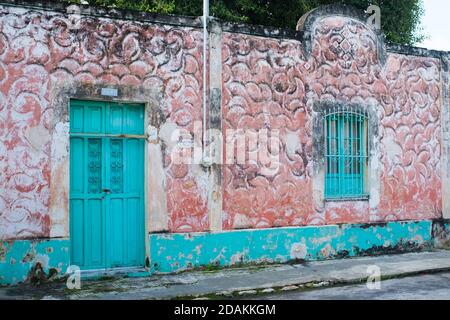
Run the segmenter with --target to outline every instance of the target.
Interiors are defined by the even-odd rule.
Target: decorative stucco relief
[[[226,228],[257,227],[273,227],[281,225],[300,225],[367,222],[437,218],[441,216],[440,150],[441,146],[440,107],[440,63],[438,59],[388,54],[386,62],[379,49],[378,36],[361,21],[345,17],[326,17],[314,23],[311,57],[306,62],[299,42],[289,40],[271,40],[248,36],[226,34],[224,38],[224,104],[223,111],[225,127],[241,129],[281,128],[280,173],[271,180],[260,175],[261,166],[228,166],[224,171],[224,224]],[[327,101],[354,103],[375,108],[380,127],[378,136],[374,137],[376,148],[374,155],[380,164],[380,197],[375,207],[370,207],[368,202],[326,203],[318,207],[312,200],[312,109],[314,102]],[[290,139],[298,139],[295,157],[289,157],[291,148],[285,143]]]
[[[441,163],[442,134],[441,129],[441,105],[440,62],[435,59],[402,56],[393,53],[388,58],[384,74],[386,85],[382,90],[381,96],[383,108],[382,127],[380,136],[382,148],[381,156],[383,165],[382,176],[382,196],[379,210],[381,219],[386,220],[438,218],[442,216]]]
[[[51,222],[48,213],[50,193],[51,170],[57,170],[58,163],[51,163],[51,145],[55,113],[62,112],[51,107],[52,90],[62,84],[75,83],[154,87],[159,87],[164,94],[162,105],[164,117],[167,121],[193,132],[193,121],[201,119],[201,33],[193,28],[163,26],[116,20],[83,17],[76,27],[62,14],[4,7],[0,10],[0,231],[0,239],[48,236]],[[167,154],[164,161],[168,194],[169,230],[174,231],[201,231],[207,229],[206,197],[200,184],[202,176],[188,168],[172,164]],[[57,106],[62,109],[68,106]]]
[[[436,218],[441,217],[441,105],[440,60],[432,58],[410,56],[391,53],[381,57],[379,37],[363,23],[355,19],[336,16],[318,19],[312,26],[311,56],[306,57],[301,43],[296,40],[281,40],[224,32],[222,40],[223,74],[222,122],[225,135],[227,129],[278,130],[280,134],[278,172],[269,175],[264,169],[269,164],[258,161],[243,165],[223,165],[223,229],[313,225]],[[58,87],[73,83],[159,88],[163,95],[161,101],[162,127],[178,126],[194,132],[194,121],[201,120],[201,67],[202,33],[195,28],[167,26],[102,18],[84,17],[74,26],[64,14],[7,7],[0,7],[0,239],[49,237],[52,222],[49,213],[52,177],[66,174],[59,171],[54,132],[66,134],[67,128],[54,122],[66,106],[54,106],[52,99]],[[349,102],[374,107],[380,123],[374,154],[380,165],[379,199],[374,206],[366,202],[329,203],[318,206],[313,197],[313,137],[314,103],[321,101]],[[169,232],[192,232],[208,230],[208,172],[199,166],[173,164],[164,141],[162,145]]]
[[[223,40],[223,91],[223,120],[224,134],[229,129],[259,130],[264,129],[280,131],[279,171],[274,175],[264,175],[262,171],[264,165],[260,162],[247,165],[226,165],[223,171],[224,205],[224,228],[228,229],[233,228],[266,227],[308,224],[312,222],[310,216],[313,206],[311,196],[311,182],[312,126],[310,112],[306,106],[306,85],[307,66],[298,41],[284,41],[225,33]]]

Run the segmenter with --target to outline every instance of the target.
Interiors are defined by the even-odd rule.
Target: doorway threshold
[[[97,280],[103,278],[130,277],[128,278],[147,277],[152,274],[144,267],[120,267],[122,268],[103,269],[81,270],[81,278],[84,280]]]

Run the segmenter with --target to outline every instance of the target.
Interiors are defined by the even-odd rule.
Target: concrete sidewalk
[[[13,287],[0,288],[0,299],[166,299],[189,298],[226,298],[239,297],[283,291],[297,290],[345,284],[364,283],[369,275],[367,267],[375,265],[381,269],[382,279],[402,277],[423,273],[431,273],[443,271],[450,271],[450,251],[431,252],[337,260],[290,265],[280,265],[240,268],[215,271],[200,271],[190,272],[174,275],[157,275],[142,277],[113,277],[101,280],[83,281],[81,290],[68,290],[64,283],[53,283],[35,287],[24,285]]]

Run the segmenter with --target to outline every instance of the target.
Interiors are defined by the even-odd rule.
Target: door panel
[[[70,121],[71,129],[70,127],[71,133],[84,132],[84,106],[82,105],[76,105],[72,104],[71,107]]]
[[[109,127],[108,128],[108,132],[114,134],[120,134],[124,132],[123,127],[123,106],[117,105],[113,105],[115,106],[111,106],[109,114],[109,119],[108,123]]]
[[[142,244],[139,238],[139,233],[143,232],[139,223],[142,219],[141,214],[133,214],[143,211],[140,207],[140,203],[139,198],[127,198],[126,201],[126,221],[127,221],[125,230],[126,242],[130,244],[126,253],[126,259],[128,264],[134,265],[140,263],[141,258],[140,254],[144,249],[142,248]],[[138,230],[138,232],[135,231]]]
[[[126,245],[124,239],[124,231],[123,229],[125,220],[123,206],[123,199],[112,196],[108,196],[112,198],[108,200],[110,209],[108,217],[108,224],[107,228],[108,232],[108,236],[107,243],[111,245],[108,248],[108,265],[112,267],[123,266],[125,265],[124,252]]]
[[[70,191],[71,195],[70,203],[71,217],[72,260],[74,265],[85,266],[91,268],[102,268],[104,265],[104,218],[105,212],[102,189],[102,162],[103,154],[102,139],[96,138],[71,137],[71,168],[70,175],[71,187]]]
[[[84,260],[84,221],[84,199],[71,199],[70,204],[71,219],[70,220],[71,228],[70,232],[71,236],[71,248],[72,264],[76,265],[81,266],[85,265]]]
[[[108,114],[106,117],[107,118],[106,125],[106,133],[111,134],[119,134],[140,135],[144,135],[144,109],[141,105],[123,104],[108,104],[106,109]]]
[[[126,253],[127,264],[144,263],[143,256],[139,253],[145,251],[144,242],[140,241],[139,234],[145,234],[144,224],[140,222],[144,220],[144,203],[142,200],[143,196],[144,174],[144,140],[136,139],[124,139],[125,158],[124,177],[124,188],[126,195],[124,202],[125,206],[125,214],[126,218],[125,231],[127,247],[129,249]]]
[[[71,179],[70,190],[73,194],[82,194],[84,191],[84,187],[85,185],[84,180],[85,169],[84,171],[85,151],[84,152],[85,138],[80,138],[71,138],[70,145],[70,164],[71,169],[70,174],[71,177],[77,177],[77,179]]]
[[[84,239],[85,265],[95,268],[100,268],[104,265],[103,252],[103,204],[101,199],[92,198],[85,201],[86,209],[86,214],[84,217]]]
[[[130,134],[134,134],[136,135],[143,134],[144,124],[144,119],[142,109],[135,106],[127,106],[125,110],[126,110],[126,114],[125,131]]]
[[[93,269],[132,266],[143,266],[145,261],[145,238],[143,192],[144,188],[144,139],[122,137],[126,134],[143,134],[143,106],[77,101],[71,107],[70,210],[71,220],[72,263],[84,269]],[[138,127],[142,123],[142,129]]]
[[[108,218],[109,241],[113,244],[108,252],[108,263],[111,267],[139,265],[144,262],[142,253],[144,250],[143,242],[141,236],[144,232],[144,226],[142,222],[144,220],[142,200],[143,194],[143,161],[144,141],[137,139],[109,139],[109,149],[110,153],[109,158],[110,165],[109,176],[109,189],[112,191],[106,197],[110,211]]]
[[[85,115],[86,113],[84,132],[87,133],[102,133],[103,129],[104,109],[102,105],[87,105],[89,106],[85,106]]]

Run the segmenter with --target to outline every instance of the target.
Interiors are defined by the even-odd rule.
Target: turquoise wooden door
[[[145,257],[144,203],[143,199],[144,179],[144,107],[139,105],[84,101],[71,101],[70,113],[70,202],[71,263],[85,269],[95,269],[136,266],[144,266]]]

